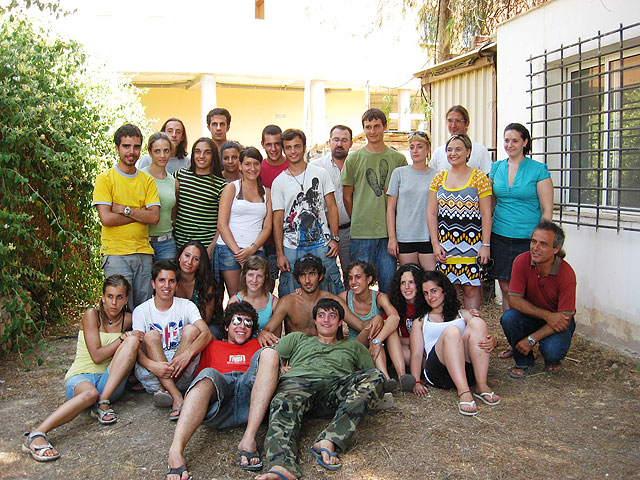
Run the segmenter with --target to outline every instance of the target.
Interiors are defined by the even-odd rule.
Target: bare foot
[[[179,452],[175,452],[170,449],[168,457],[168,466],[171,468],[178,468],[184,465],[185,463],[183,456]],[[180,476],[177,474],[167,474],[166,480],[187,480],[189,477],[189,473],[186,469]]]
[[[273,466],[269,471],[263,474],[256,476],[254,480],[282,480],[282,477],[277,474],[272,472],[278,472],[288,480],[297,480],[297,478],[290,472],[283,467],[279,466]]]
[[[238,451],[255,452],[257,451],[257,445],[255,439],[244,439],[244,436],[239,443],[237,447]],[[240,464],[244,466],[251,465],[256,465],[261,462],[259,457],[253,457],[249,461],[245,455],[240,455]]]
[[[316,443],[312,446],[316,452],[323,448],[321,452],[322,459],[326,464],[331,465],[335,465],[341,463],[337,455],[331,456],[328,452],[335,453],[335,447],[334,443],[328,440],[324,439]]]
[[[560,370],[561,369],[561,365],[559,364],[545,364],[545,371],[548,372],[556,372]]]

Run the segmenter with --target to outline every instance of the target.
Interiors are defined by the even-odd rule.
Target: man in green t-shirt
[[[364,147],[348,155],[341,173],[340,181],[343,186],[343,198],[345,207],[351,219],[351,230],[350,253],[351,261],[361,260],[370,262],[377,267],[380,291],[389,293],[389,285],[396,268],[396,260],[388,251],[388,234],[386,224],[386,192],[391,174],[395,168],[408,165],[404,155],[386,146],[384,142],[384,131],[387,125],[386,115],[381,110],[373,108],[366,111],[362,117],[362,123],[367,142]]]
[[[289,370],[282,375],[275,395],[271,402],[269,425],[265,440],[265,458],[268,470],[265,474],[258,476],[257,480],[294,480],[302,474],[296,462],[297,441],[303,415],[312,410],[315,416],[334,416],[328,426],[319,434],[311,451],[321,466],[329,470],[336,470],[342,467],[336,451],[345,451],[357,426],[371,403],[380,399],[383,394],[384,375],[374,367],[374,363],[366,347],[354,340],[337,340],[337,331],[342,328],[345,310],[335,299],[323,298],[314,307],[313,314],[317,335],[311,336],[301,332],[294,332],[281,339],[275,346],[282,360],[288,362]]]

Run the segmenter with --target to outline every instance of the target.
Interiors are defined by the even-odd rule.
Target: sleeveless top
[[[269,292],[269,296],[267,304],[263,309],[257,311],[258,317],[258,330],[262,329],[269,321],[272,315],[273,311],[272,305],[273,303],[273,296],[271,292]],[[237,299],[240,301],[243,301],[239,293],[239,292],[235,294]]]
[[[237,198],[241,187],[241,180],[236,180],[232,182],[236,190],[231,207],[228,223],[228,226],[236,242],[240,248],[245,248],[251,245],[258,237],[263,227],[263,222],[267,212],[266,201],[264,195],[262,202],[257,203],[242,199]],[[225,245],[224,241],[220,235],[216,243],[219,245]]]
[[[425,315],[423,323],[423,329],[424,349],[427,356],[428,356],[434,347],[443,331],[448,327],[452,325],[459,326],[462,335],[466,326],[466,322],[460,312],[458,312],[458,316],[454,320],[445,322],[430,322],[428,313]]]
[[[355,312],[353,304],[353,291],[349,290],[347,293],[347,302],[348,306],[352,313],[362,320],[364,322],[368,321],[372,318],[377,315],[382,315],[383,312],[379,309],[377,305],[376,296],[377,292],[375,290],[371,290],[371,298],[372,296],[371,308],[368,314],[363,316],[360,315]],[[349,326],[349,338],[353,340],[356,338],[359,332]]]
[[[81,328],[78,333],[77,348],[75,359],[65,376],[65,381],[69,378],[74,375],[86,373],[91,373],[104,374],[112,359],[112,356],[99,364],[95,364],[89,353],[85,340],[84,334]],[[119,339],[120,335],[124,332],[124,311],[121,331],[112,333],[104,332],[99,332],[101,346],[106,346]]]

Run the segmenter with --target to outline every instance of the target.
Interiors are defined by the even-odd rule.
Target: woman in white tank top
[[[421,379],[422,372],[429,383],[439,388],[456,389],[458,394],[458,412],[466,416],[476,415],[479,411],[473,397],[486,404],[494,406],[500,403],[500,399],[487,384],[489,356],[498,341],[489,333],[486,323],[466,310],[459,310],[460,304],[454,287],[445,275],[438,271],[427,271],[423,273],[421,286],[429,312],[421,319],[414,321],[410,336],[412,357],[411,362],[411,373],[418,380],[413,390],[416,395],[423,396],[429,392]],[[475,384],[475,393],[471,393],[469,385]],[[426,353],[426,362],[422,361]]]
[[[263,186],[260,178],[262,157],[258,150],[253,147],[248,147],[240,152],[240,170],[241,178],[227,185],[222,192],[218,217],[218,236],[214,253],[214,264],[216,271],[220,272],[226,286],[230,298],[239,290],[241,269],[246,260],[253,255],[262,255],[262,246],[271,234],[272,224],[272,212],[270,190]]]

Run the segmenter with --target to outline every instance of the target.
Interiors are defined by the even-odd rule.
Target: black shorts
[[[433,385],[438,388],[447,389],[452,389],[457,388],[450,376],[446,366],[441,363],[436,354],[434,345],[428,356],[425,367],[425,371],[427,376],[427,380]],[[467,382],[469,386],[475,385],[476,382],[473,370],[472,364],[468,362],[465,362],[465,371]]]
[[[398,242],[399,254],[409,254],[413,253],[424,254],[433,254],[433,249],[432,245],[430,241],[424,242]]]

